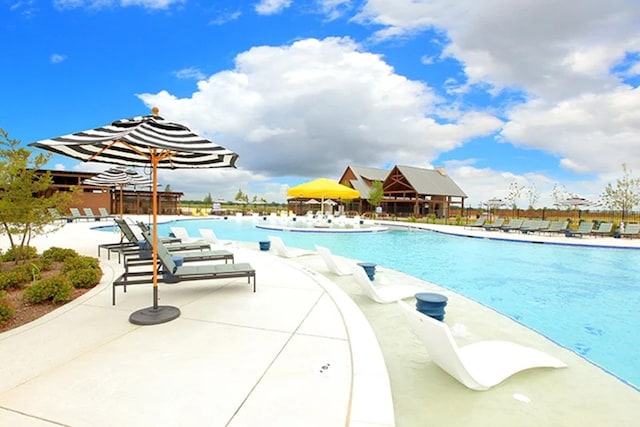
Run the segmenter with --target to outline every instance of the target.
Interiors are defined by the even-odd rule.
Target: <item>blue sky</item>
[[[119,119],[148,114],[155,105],[163,117],[188,124],[191,128],[239,154],[238,169],[161,171],[159,181],[191,199],[214,198],[233,199],[238,190],[268,201],[285,201],[287,187],[318,177],[338,179],[348,165],[383,167],[396,164],[423,167],[443,167],[468,195],[466,206],[476,206],[493,197],[507,197],[511,183],[538,193],[537,207],[553,206],[552,188],[597,200],[607,184],[621,177],[624,162],[636,178],[640,172],[640,6],[636,0],[519,0],[369,0],[307,0],[201,1],[179,0],[0,0],[0,35],[2,43],[0,127],[24,143],[96,127]],[[54,156],[48,168],[101,171],[107,167]],[[525,190],[517,204],[524,208],[530,203]]]

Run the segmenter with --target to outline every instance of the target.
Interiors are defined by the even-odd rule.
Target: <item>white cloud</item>
[[[504,89],[516,89],[525,95],[503,113],[509,119],[500,135],[502,140],[520,147],[545,151],[558,157],[560,166],[578,173],[605,174],[618,171],[623,160],[633,165],[640,165],[640,149],[637,140],[640,129],[640,89],[625,84],[620,78],[638,75],[637,55],[640,50],[640,10],[636,0],[561,2],[550,0],[494,0],[480,1],[474,0],[417,2],[412,0],[369,0],[354,19],[359,22],[384,27],[375,34],[378,39],[406,36],[429,29],[436,30],[444,47],[441,55],[453,57],[462,64],[467,81],[452,80],[447,83],[448,93],[461,95],[472,86],[496,95]],[[623,71],[618,75],[612,71],[617,67]]]
[[[236,69],[217,73],[198,83],[198,91],[188,98],[179,98],[165,91],[154,94],[138,95],[149,107],[158,106],[164,117],[186,123],[226,147],[240,154],[238,166],[266,176],[338,177],[349,164],[378,166],[392,164],[428,165],[439,153],[453,149],[467,139],[496,132],[502,123],[493,116],[472,111],[462,113],[447,109],[448,123],[441,124],[433,118],[441,115],[438,100],[427,86],[399,75],[377,55],[361,52],[352,40],[344,38],[328,38],[323,40],[309,39],[298,41],[288,46],[263,46],[253,48],[236,56]]]
[[[173,74],[179,79],[191,79],[202,80],[206,78],[206,75],[202,71],[195,67],[189,67],[177,71]]]
[[[318,5],[322,14],[326,16],[326,19],[330,21],[340,18],[345,15],[348,11],[352,9],[354,3],[350,0],[317,0]]]
[[[59,53],[55,53],[50,56],[50,62],[54,64],[60,63],[65,61],[67,59],[66,55],[58,54]]]
[[[235,11],[231,12],[226,12],[219,15],[215,18],[208,22],[212,25],[216,25],[218,26],[223,25],[229,22],[235,21],[241,17],[242,13],[241,11]]]
[[[271,15],[280,13],[291,5],[291,0],[260,0],[260,2],[255,5],[255,10],[257,14],[264,15]]]
[[[81,8],[83,7],[97,9],[119,5],[123,7],[132,6],[140,6],[149,9],[166,9],[174,5],[185,3],[186,0],[54,0],[53,5],[59,9],[70,9]]]

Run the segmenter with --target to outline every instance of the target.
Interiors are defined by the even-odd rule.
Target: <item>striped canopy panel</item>
[[[86,131],[34,142],[28,145],[84,161],[92,161],[133,166],[149,166],[153,157],[158,168],[205,168],[234,167],[238,155],[231,151],[197,135],[184,125],[167,121],[158,115],[149,115],[116,121],[109,125]]]
[[[121,166],[117,166],[104,171],[101,173],[82,182],[86,185],[103,186],[112,187],[121,185],[124,186],[143,186],[150,187],[152,183],[151,179],[143,175],[132,169]]]

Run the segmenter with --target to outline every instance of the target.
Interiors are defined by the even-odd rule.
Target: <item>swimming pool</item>
[[[333,253],[386,266],[437,284],[486,305],[539,332],[561,345],[570,349],[636,388],[640,385],[640,334],[636,331],[640,321],[640,250],[591,248],[557,245],[545,245],[462,237],[427,231],[391,230],[387,232],[350,234],[282,232],[258,229],[251,220],[179,220],[192,236],[199,235],[198,228],[213,228],[220,239],[258,242],[272,235],[281,236],[288,246],[314,249],[314,244],[329,247]],[[168,235],[173,222],[158,225],[159,235]]]

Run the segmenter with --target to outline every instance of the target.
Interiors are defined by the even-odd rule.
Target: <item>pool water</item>
[[[158,225],[159,235],[169,235],[171,225],[184,226],[192,236],[199,236],[198,228],[213,228],[219,239],[257,242],[267,240],[269,235],[281,236],[287,246],[314,249],[315,244],[326,246],[335,254],[370,262],[398,270],[439,285],[479,302],[521,323],[578,354],[636,388],[640,385],[640,334],[637,329],[640,325],[640,250],[599,248],[513,242],[453,236],[435,232],[414,230],[391,230],[387,232],[346,234],[285,232],[257,229],[253,221],[223,220],[188,220]]]

